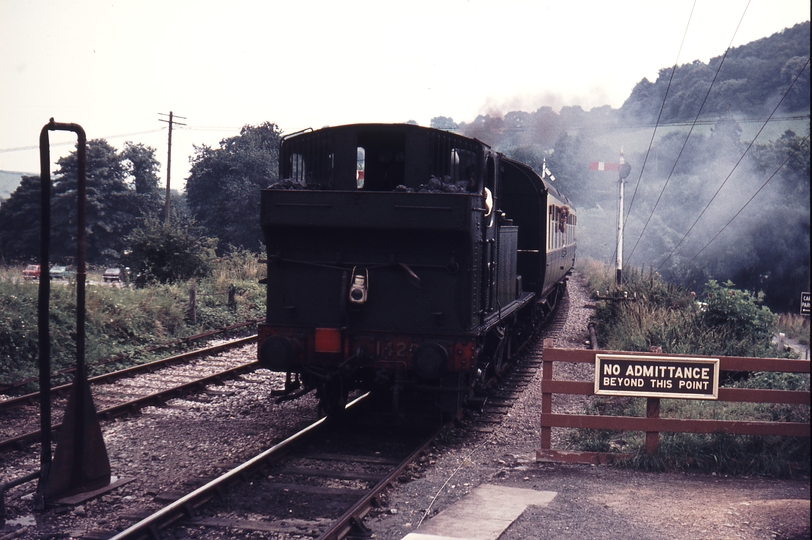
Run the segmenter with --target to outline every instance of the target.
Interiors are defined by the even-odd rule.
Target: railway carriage
[[[356,124],[304,132],[285,137],[280,148],[280,181],[261,192],[261,223],[267,249],[267,315],[259,330],[259,362],[269,369],[288,374],[283,397],[293,398],[315,389],[322,408],[329,414],[342,408],[351,389],[376,390],[391,396],[396,407],[407,394],[430,395],[441,411],[454,412],[489,374],[498,373],[503,363],[554,306],[575,263],[576,212],[569,200],[527,166],[506,158],[480,141],[443,131],[404,124]]]

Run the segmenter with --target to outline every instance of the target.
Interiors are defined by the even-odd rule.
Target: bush
[[[665,282],[655,271],[644,272],[633,268],[625,272],[624,292],[629,299],[598,302],[595,318],[600,348],[613,350],[648,351],[652,347],[661,347],[663,353],[764,357],[786,357],[789,353],[780,350],[771,342],[776,330],[777,317],[767,308],[761,305],[763,297],[754,297],[747,292],[735,289],[734,284],[729,282],[722,285],[713,280],[708,282],[703,293],[699,296],[685,288]],[[613,296],[609,269],[593,263],[580,266],[587,274],[589,286],[601,297]]]
[[[658,274],[631,269],[625,272],[624,290],[631,300],[598,301],[595,315],[600,348],[624,351],[649,351],[651,347],[660,346],[664,353],[724,356],[778,357],[791,354],[780,350],[772,343],[778,317],[761,304],[764,298],[736,289],[732,282],[721,284],[711,280],[699,296],[686,289],[663,282]],[[573,448],[584,451],[633,453],[633,457],[624,461],[622,465],[646,470],[695,469],[706,472],[787,476],[799,473],[809,475],[810,438],[747,436],[723,434],[695,434],[661,433],[658,455],[650,456],[645,453],[645,438],[642,433],[601,430],[573,430],[568,441]],[[661,417],[809,423],[809,406],[662,399],[660,413]],[[743,380],[728,380],[722,385],[749,388],[810,391],[809,374],[755,373]],[[625,416],[645,416],[645,398],[619,398],[593,397],[585,414]],[[612,296],[614,273],[608,267],[588,262],[580,266],[598,297]]]
[[[173,283],[207,275],[211,272],[210,264],[217,244],[216,240],[202,236],[193,223],[180,220],[172,220],[168,225],[154,217],[142,220],[139,227],[133,230],[126,240],[130,250],[125,258],[125,262],[133,271],[135,283],[140,286],[152,283]]]

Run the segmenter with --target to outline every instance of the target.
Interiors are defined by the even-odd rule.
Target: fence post
[[[544,393],[544,387],[545,381],[551,382],[553,378],[553,362],[547,360],[542,354],[542,379],[541,383],[542,389],[542,413],[552,413],[552,393]],[[547,450],[551,449],[551,427],[541,426],[541,450]],[[554,347],[554,340],[550,338],[543,339],[543,349],[549,349]]]
[[[189,317],[191,324],[196,324],[196,285],[193,279],[190,285],[189,296]]]
[[[656,454],[658,449],[659,436],[659,432],[646,432],[646,452],[650,455]],[[646,411],[647,418],[659,418],[660,410],[660,398],[647,398]],[[663,354],[662,346],[651,346],[648,351],[653,354]]]
[[[236,312],[236,297],[235,299],[236,291],[236,287],[234,284],[230,284],[228,288],[228,306],[231,312]]]
[[[646,452],[650,455],[656,454],[658,449],[659,436],[659,432],[655,431],[651,432],[646,432]],[[659,418],[660,410],[660,398],[647,398],[646,411],[646,417],[655,419]]]

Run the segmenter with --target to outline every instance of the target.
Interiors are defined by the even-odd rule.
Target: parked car
[[[103,279],[105,283],[112,282],[126,282],[128,277],[129,268],[110,267],[106,269],[103,275]]]
[[[22,271],[22,275],[24,279],[28,280],[32,280],[39,279],[40,275],[40,265],[30,264]]]
[[[75,275],[74,271],[64,266],[54,266],[50,268],[49,273],[50,279],[69,279]]]

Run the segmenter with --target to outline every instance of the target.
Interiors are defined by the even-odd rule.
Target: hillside
[[[810,22],[806,21],[768,37],[729,50],[727,54],[712,58],[707,64],[698,61],[678,66],[672,75],[673,67],[663,67],[654,83],[645,78],[638,83],[619,111],[626,121],[651,122],[656,121],[662,109],[661,123],[692,121],[698,115],[715,117],[730,113],[747,117],[767,117],[781,100],[777,115],[804,111],[808,115],[810,108],[810,72],[808,64],[810,53]],[[667,95],[664,107],[662,99]]]
[[[662,68],[656,81],[641,80],[620,110],[605,106],[586,111],[579,107],[564,107],[558,112],[547,106],[533,112],[513,111],[501,117],[479,116],[473,122],[456,124],[450,118],[438,117],[432,123],[487,142],[499,151],[540,171],[543,161],[556,177],[556,187],[569,197],[578,212],[579,255],[610,263],[615,259],[616,240],[617,176],[590,170],[590,161],[617,162],[622,151],[626,162],[632,166],[624,202],[624,263],[644,267],[698,293],[709,279],[731,282],[756,294],[765,292],[765,303],[778,312],[797,312],[800,292],[809,288],[810,226],[809,144],[810,122],[810,25],[809,21],[729,51],[708,61]]]

